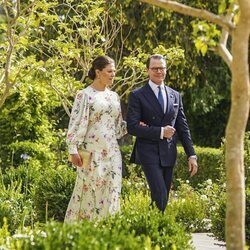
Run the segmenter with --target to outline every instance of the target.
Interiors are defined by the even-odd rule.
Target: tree
[[[217,48],[220,55],[227,64],[231,71],[232,76],[231,87],[231,105],[230,114],[226,130],[226,151],[225,156],[227,191],[226,235],[227,249],[244,249],[245,243],[245,194],[244,171],[244,162],[243,158],[244,150],[244,134],[248,120],[249,112],[250,93],[249,88],[249,65],[248,65],[250,25],[250,2],[247,0],[239,0],[236,5],[232,0],[227,10],[227,14],[224,16],[176,2],[177,1],[159,0],[141,0],[144,2],[156,5],[160,7],[181,13],[187,15],[204,19],[219,26],[222,30],[221,38]],[[231,35],[232,40],[231,53],[227,47],[228,36]],[[224,7],[226,2],[222,1]]]
[[[179,90],[182,94],[188,121],[193,134],[193,138],[197,145],[204,146],[220,147],[226,124],[228,117],[230,102],[230,87],[228,83],[231,78],[230,72],[227,66],[220,57],[214,53],[216,43],[218,42],[221,33],[216,27],[216,25],[209,25],[204,21],[200,21],[191,17],[143,3],[139,1],[123,0],[116,0],[117,4],[120,4],[123,11],[124,18],[124,23],[122,27],[124,34],[128,34],[126,40],[123,44],[124,49],[123,56],[131,55],[130,50],[137,52],[131,62],[144,63],[144,58],[137,59],[140,55],[139,50],[147,55],[154,53],[154,48],[160,46],[168,48],[173,48],[173,53],[176,53],[176,48],[183,50],[181,62],[177,64],[173,63],[168,53],[163,55],[168,59],[167,64],[172,67],[167,69],[167,79],[168,85]],[[217,0],[206,1],[196,0],[184,1],[190,5],[216,12],[219,4]],[[120,47],[117,38],[111,50],[116,50]],[[203,49],[198,51],[194,48],[194,42],[197,47],[199,46]],[[117,8],[110,14],[114,17],[117,13]],[[141,71],[136,66],[134,71]],[[206,39],[204,44],[201,38]],[[134,87],[133,82],[129,86]],[[204,55],[201,52],[207,51]],[[210,137],[206,137],[209,132]],[[139,84],[143,82],[139,80]],[[216,122],[217,126],[213,126]]]
[[[69,107],[71,104],[68,99],[75,95],[76,90],[83,84],[92,60],[98,54],[107,54],[121,28],[122,21],[119,17],[112,19],[106,6],[106,0],[90,1],[83,2],[63,0],[47,1],[42,0],[34,1],[27,0],[23,1],[1,0],[0,38],[2,42],[0,49],[1,53],[0,59],[0,109],[3,105],[7,97],[14,92],[16,87],[23,83],[23,77],[27,75],[31,77],[43,76],[43,79],[49,87],[53,89],[61,100],[66,112],[69,114]]]

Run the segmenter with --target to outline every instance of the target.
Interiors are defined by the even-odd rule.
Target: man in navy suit
[[[176,145],[178,136],[184,148],[187,158],[190,174],[192,176],[196,174],[198,168],[196,155],[194,150],[189,128],[186,119],[180,94],[176,91],[169,87],[164,85],[164,81],[166,74],[166,61],[162,55],[157,54],[150,56],[147,62],[147,72],[150,80],[142,87],[130,92],[128,104],[127,125],[129,134],[136,136],[136,139],[130,162],[142,165],[143,170],[150,188],[152,202],[155,202],[157,206],[161,211],[165,210],[168,200],[169,193],[171,186],[174,165],[176,161],[177,151]]]

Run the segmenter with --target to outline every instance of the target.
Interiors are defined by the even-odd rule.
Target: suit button
[[[155,118],[153,115],[152,119],[154,120]]]

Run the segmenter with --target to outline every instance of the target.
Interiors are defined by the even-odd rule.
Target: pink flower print
[[[102,181],[98,180],[96,182],[96,187],[99,188],[101,187],[101,182]]]
[[[67,217],[71,216],[72,213],[72,209],[69,209],[67,212],[67,216],[66,214]]]
[[[101,116],[98,114],[96,114],[95,117],[95,121],[98,122],[101,120]]]
[[[86,219],[90,219],[90,215],[89,214],[79,213],[79,217],[81,220]]]
[[[77,95],[77,99],[79,100],[82,99],[83,94],[81,93]]]
[[[77,195],[77,200],[75,200],[75,202],[79,202],[80,201],[80,197],[81,196]],[[75,195],[74,198],[75,199],[76,199]]]
[[[96,186],[97,188],[101,188],[105,183],[106,181],[102,179],[98,179],[96,182]]]
[[[83,191],[86,192],[90,189],[89,188],[85,183],[83,186]]]
[[[67,136],[70,141],[74,136],[74,134],[70,133],[69,132],[68,136]]]
[[[107,150],[103,149],[101,153],[102,157],[106,157],[107,155]]]
[[[94,134],[90,134],[89,137],[90,138],[94,139],[95,137],[95,135]]]

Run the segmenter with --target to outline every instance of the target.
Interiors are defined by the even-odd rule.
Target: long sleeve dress
[[[106,88],[104,91],[98,91],[89,86],[79,92],[76,96],[72,109],[66,141],[68,145],[70,154],[77,153],[77,148],[81,147],[92,153],[91,162],[87,168],[77,167],[77,174],[75,186],[65,216],[65,222],[74,222],[85,218],[90,219],[99,219],[119,211],[120,205],[119,199],[121,191],[122,173],[122,161],[121,154],[117,140],[127,133],[126,124],[122,119],[121,109],[119,96],[114,92]]]

